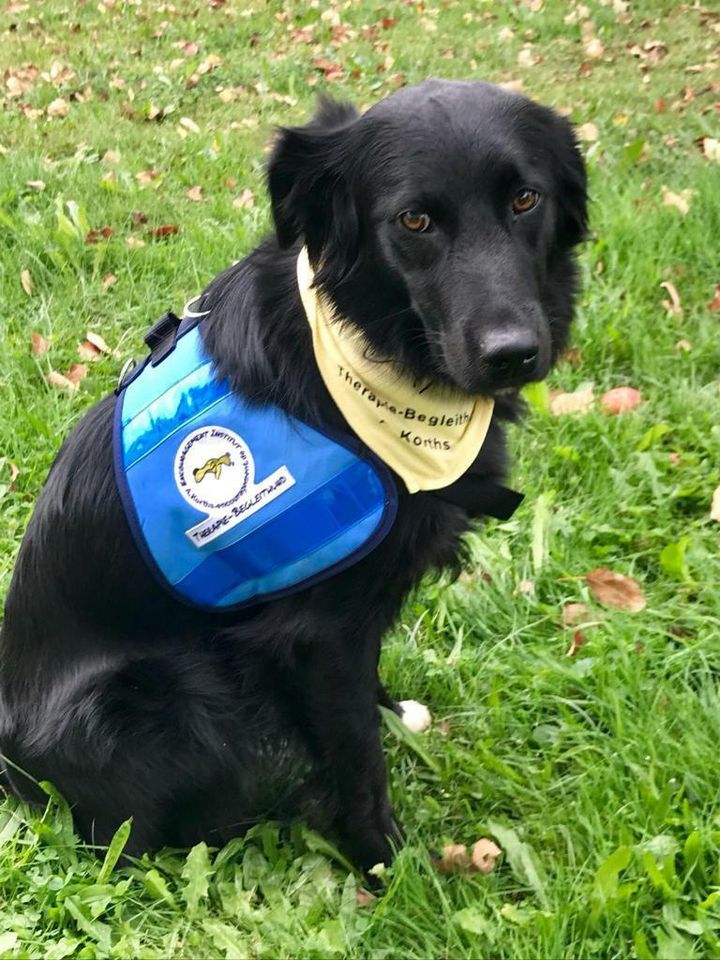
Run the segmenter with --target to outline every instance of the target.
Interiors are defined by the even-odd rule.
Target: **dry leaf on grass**
[[[48,352],[50,346],[49,341],[40,334],[34,331],[31,335],[31,351],[32,355],[39,356],[43,355]]]
[[[88,375],[88,368],[85,364],[79,363],[81,364],[72,364],[66,374],[66,378],[71,382],[77,385]]]
[[[30,296],[32,292],[32,283],[31,276],[29,270],[26,268],[21,270],[20,278],[21,280],[21,285],[26,295]]]
[[[584,603],[568,603],[563,606],[561,614],[562,622],[564,626],[571,626],[576,625],[588,619],[590,612],[589,608]]]
[[[640,393],[637,389],[630,387],[618,387],[604,393],[600,400],[601,407],[604,413],[611,415],[615,415],[627,412],[633,410],[643,401]]]
[[[111,286],[117,282],[117,278],[113,273],[109,273],[104,275],[102,281],[102,286],[106,291]]]
[[[491,840],[487,838],[481,838],[472,846],[471,863],[471,867],[483,874],[487,875],[494,869],[497,859],[503,851]]]
[[[64,375],[56,371],[51,371],[46,378],[49,385],[54,388],[63,390],[68,393],[71,394],[77,391],[79,386],[78,382],[73,381]]]
[[[605,605],[630,612],[639,612],[646,607],[647,601],[641,588],[633,579],[604,567],[599,567],[586,575],[586,581],[591,592],[596,599]]]
[[[720,486],[714,490],[711,506],[710,517],[713,521],[720,522]]]
[[[720,163],[720,140],[710,137],[704,137],[702,140],[702,149],[703,153],[706,158],[715,162]]]
[[[592,143],[597,141],[599,137],[599,131],[597,125],[591,122],[589,122],[579,125],[576,129],[576,134],[581,141]]]
[[[591,386],[582,386],[572,393],[556,392],[552,392],[550,398],[550,410],[552,414],[557,416],[574,413],[586,413],[592,408],[594,401],[594,393]]]
[[[665,281],[659,285],[666,290],[671,300],[663,300],[662,303],[668,314],[678,318],[682,316],[683,311],[678,293],[673,283],[669,281]]]
[[[148,231],[149,236],[155,239],[160,239],[177,234],[179,231],[179,227],[174,224],[168,224],[159,226]],[[128,238],[129,241],[132,238]]]
[[[682,216],[686,216],[689,211],[691,199],[695,191],[688,189],[681,190],[679,193],[669,190],[664,184],[661,188],[662,191],[663,205],[669,207],[673,207],[679,210]]]
[[[93,362],[99,361],[102,357],[111,355],[111,350],[103,338],[98,334],[92,332],[88,332],[85,339],[78,347],[78,354],[81,359]]]
[[[202,187],[199,184],[188,189],[186,193],[187,198],[194,202],[201,202],[204,200],[203,191]]]
[[[237,209],[252,209],[254,206],[254,195],[252,190],[246,188],[232,201],[232,205]]]
[[[62,98],[57,98],[49,104],[46,110],[47,116],[53,118],[65,118],[69,112],[69,105],[67,101]]]
[[[583,631],[578,629],[574,632],[570,646],[566,652],[566,657],[574,657],[578,652],[586,643],[587,639]]]
[[[598,59],[602,57],[604,52],[604,46],[601,40],[595,37],[592,37],[585,46],[585,54],[591,59]]]
[[[706,306],[709,312],[716,312],[720,311],[720,283],[716,285],[716,286],[713,298],[706,304]]]
[[[489,874],[494,869],[496,862],[502,851],[490,838],[480,838],[473,846],[470,855],[464,844],[452,844],[444,847],[440,858],[435,861],[436,868],[441,874],[448,875],[462,873],[476,873]]]
[[[39,191],[44,191],[46,188],[46,183],[41,180],[26,180],[26,186],[34,190]]]

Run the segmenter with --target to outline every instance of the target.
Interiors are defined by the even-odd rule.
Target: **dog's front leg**
[[[335,825],[345,851],[353,862],[366,871],[378,863],[389,864],[400,838],[388,796],[387,775],[380,734],[380,718],[377,706],[376,651],[363,649],[364,643],[356,638],[357,647],[349,640],[331,645],[305,645],[298,651],[294,674],[295,700],[300,709],[301,721],[317,764],[322,786],[332,791]]]

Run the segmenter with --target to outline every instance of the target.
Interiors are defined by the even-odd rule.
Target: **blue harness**
[[[173,336],[159,339],[151,356],[119,386],[114,433],[114,458],[117,483],[134,540],[155,577],[180,600],[203,609],[228,610],[298,591],[335,574],[366,556],[386,536],[395,519],[398,492],[389,469],[354,437],[327,435],[272,406],[253,406],[217,378],[196,324],[178,330],[176,317],[174,321]]]

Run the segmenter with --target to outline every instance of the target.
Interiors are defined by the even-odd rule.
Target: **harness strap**
[[[472,517],[487,516],[502,520],[509,520],[524,498],[523,494],[483,477],[469,472],[447,487],[432,491],[432,494],[445,501],[461,507]]]
[[[181,321],[174,313],[167,311],[150,329],[144,338],[144,341],[151,353],[150,362],[152,366],[156,366],[174,350]]]

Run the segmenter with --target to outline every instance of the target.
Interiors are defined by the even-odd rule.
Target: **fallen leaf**
[[[50,347],[49,341],[40,334],[34,331],[31,335],[31,353],[36,356],[40,356],[46,354]]]
[[[148,231],[148,235],[156,239],[161,239],[179,233],[179,227],[174,224],[168,224],[159,226]]]
[[[78,354],[81,359],[95,362],[101,359],[103,355],[110,356],[112,352],[102,336],[98,334],[88,331],[86,335],[86,339],[78,345]]]
[[[47,374],[46,379],[49,385],[54,388],[63,390],[70,394],[71,394],[77,391],[79,387],[78,383],[71,380],[62,374],[56,371],[52,371]]]
[[[590,591],[597,600],[605,605],[630,612],[638,612],[646,608],[647,602],[642,590],[636,581],[622,574],[617,573],[605,567],[599,567],[587,574],[586,579]]]
[[[214,54],[209,54],[205,60],[198,65],[196,73],[200,75],[204,75],[216,70],[221,66],[223,62],[221,58]]]
[[[104,226],[98,230],[93,229],[88,232],[85,237],[85,243],[89,245],[94,245],[98,243],[103,239],[109,239],[113,236],[114,230],[109,226]]]
[[[370,905],[375,902],[377,898],[372,894],[361,888],[357,888],[355,894],[356,904],[361,907]]]
[[[190,188],[186,192],[186,196],[192,201],[197,202],[201,202],[204,200],[202,188],[199,184]]]
[[[559,358],[559,362],[566,362],[576,369],[583,365],[583,355],[581,349],[576,346],[565,349]]]
[[[716,285],[716,286],[713,298],[706,304],[708,311],[713,312],[720,311],[720,283]]]
[[[720,140],[710,137],[704,137],[702,140],[702,150],[705,157],[710,160],[715,162],[720,163]]]
[[[587,122],[577,127],[576,130],[578,137],[581,141],[592,143],[597,141],[599,137],[598,127],[593,122]]]
[[[102,157],[102,163],[109,165],[116,165],[120,163],[121,157],[120,152],[111,149],[106,151]]]
[[[126,243],[129,248],[134,249],[145,247],[146,245],[145,241],[138,237],[132,236],[128,236],[126,239]]]
[[[464,844],[452,844],[444,847],[440,858],[434,862],[437,869],[441,874],[448,875],[469,871],[471,863],[471,859]]]
[[[564,626],[571,626],[576,625],[587,619],[590,614],[590,610],[585,604],[576,602],[565,604],[562,609],[561,618]]]
[[[46,183],[41,180],[26,180],[26,186],[32,189],[39,191],[44,191],[46,188]]]
[[[587,643],[587,639],[583,631],[578,629],[574,632],[570,646],[566,652],[565,656],[570,657],[575,656],[580,649]]]
[[[47,108],[46,111],[48,117],[57,118],[63,118],[68,115],[70,107],[66,100],[62,98],[57,98],[50,103]]]
[[[78,385],[88,374],[88,367],[84,364],[72,364],[66,374],[66,378],[71,382]]]
[[[254,207],[254,194],[252,190],[245,188],[232,202],[233,207],[240,209],[250,209]]]
[[[690,342],[686,339],[679,339],[675,344],[674,348],[676,352],[681,353],[688,353],[692,351],[692,346]]]
[[[572,393],[558,392],[550,393],[550,410],[552,414],[557,416],[574,413],[587,413],[592,407],[595,399],[593,390],[591,386],[582,386]]]
[[[200,133],[200,129],[197,123],[190,118],[186,117],[181,117],[179,121],[180,126],[189,131],[198,134]]]
[[[513,591],[514,595],[526,595],[534,593],[535,589],[535,582],[528,579],[523,579],[518,582],[517,588]]]
[[[486,875],[492,872],[496,864],[497,859],[503,851],[491,840],[487,838],[481,838],[472,846],[471,861],[471,865],[476,871]]]
[[[117,282],[117,278],[113,273],[109,273],[103,276],[102,283],[102,287],[106,290],[111,286]]]
[[[717,522],[720,522],[720,486],[715,489],[712,498],[710,515],[710,519]]]
[[[665,100],[661,98],[657,98],[654,104],[654,108],[657,113],[665,113],[667,110],[667,104]]]
[[[600,400],[601,407],[604,413],[611,415],[615,415],[627,412],[635,408],[643,401],[640,393],[637,389],[630,387],[619,387],[610,390],[603,394]]]
[[[669,190],[664,184],[661,188],[664,206],[673,207],[679,210],[682,216],[686,216],[689,210],[690,205],[690,201],[695,191],[688,189],[681,190],[679,193]]]
[[[601,40],[596,37],[592,37],[585,46],[585,54],[591,59],[598,59],[602,57],[605,48]]]
[[[27,296],[30,296],[32,292],[32,281],[29,269],[25,268],[21,270],[20,278],[21,280],[21,285],[23,289]]]
[[[134,176],[139,185],[147,185],[157,181],[161,175],[160,170],[154,168],[141,171]]]
[[[528,68],[532,67],[542,62],[544,58],[542,56],[534,54],[532,46],[527,45],[522,48],[518,54],[517,59],[518,66]]]
[[[669,281],[664,281],[659,285],[666,290],[670,297],[670,301],[666,300],[661,301],[663,306],[669,314],[678,318],[681,317],[683,312],[679,296],[673,283]]]

